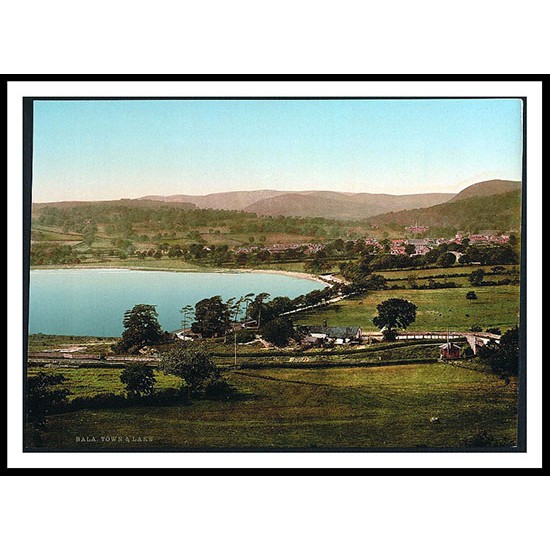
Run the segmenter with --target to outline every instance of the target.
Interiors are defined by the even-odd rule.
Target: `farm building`
[[[301,326],[303,327],[298,327],[300,331],[306,334],[306,341],[313,343],[321,344],[326,343],[343,344],[359,342],[362,340],[363,333],[361,327],[339,327],[317,326]]]
[[[444,343],[440,347],[440,359],[448,360],[449,359],[456,359],[460,358],[461,352],[462,350],[460,346],[451,342]]]

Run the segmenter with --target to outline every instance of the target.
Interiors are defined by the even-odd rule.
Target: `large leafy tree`
[[[146,365],[134,364],[128,366],[121,372],[120,377],[121,382],[124,384],[129,397],[139,397],[142,395],[148,395],[152,394],[156,380],[152,367]]]
[[[331,262],[325,258],[314,257],[310,262],[306,263],[306,269],[308,272],[316,274],[323,273],[330,270],[332,266]]]
[[[519,363],[519,329],[516,327],[509,330],[502,335],[499,343],[492,342],[484,346],[479,349],[479,356],[491,369],[496,374],[506,379],[510,376],[517,376]]]
[[[394,340],[396,336],[396,329],[405,329],[416,320],[416,314],[417,306],[408,300],[397,298],[391,298],[377,305],[378,315],[373,318],[373,323],[379,328],[384,330],[385,339],[390,340]]]
[[[436,262],[437,265],[443,267],[449,267],[455,264],[456,260],[456,259],[455,255],[450,252],[444,252],[439,257]]]
[[[26,396],[26,414],[27,426],[25,432],[25,438],[28,443],[36,447],[42,447],[42,432],[46,425],[46,417],[67,402],[67,398],[70,392],[62,386],[66,379],[63,375],[57,374],[50,374],[40,371],[37,375],[31,376],[27,379]]]
[[[210,354],[195,345],[191,346],[176,346],[161,356],[160,370],[167,374],[175,375],[181,378],[185,381],[189,394],[194,393],[201,393],[207,390],[209,384],[219,381],[221,377],[220,373],[211,358]]]
[[[50,413],[57,407],[65,403],[70,392],[62,386],[66,379],[63,375],[57,374],[50,374],[43,372],[39,373],[27,379],[27,419],[37,427],[39,428],[43,426],[45,422],[45,416]]]
[[[486,272],[482,269],[477,269],[469,274],[468,279],[471,285],[474,286],[482,286],[485,273]]]
[[[191,327],[194,332],[208,338],[223,335],[229,327],[230,323],[230,312],[228,304],[224,303],[219,295],[199,301],[195,306],[195,322],[192,323]]]
[[[163,337],[163,332],[158,320],[158,314],[154,305],[138,304],[131,309],[125,312],[123,324],[125,328],[120,341],[115,347],[115,352],[136,352],[142,347],[146,345],[153,345],[162,341]]]
[[[281,347],[286,346],[291,338],[295,337],[295,333],[292,321],[286,316],[281,316],[264,324],[260,331],[263,338],[276,346]]]

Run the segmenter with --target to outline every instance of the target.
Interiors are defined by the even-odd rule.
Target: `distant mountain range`
[[[204,209],[241,211],[253,213],[260,216],[272,216],[315,217],[349,221],[360,220],[379,225],[392,225],[404,227],[417,223],[424,226],[458,228],[475,232],[480,229],[519,230],[521,215],[521,182],[505,180],[490,180],[470,185],[457,194],[435,193],[400,195],[319,191],[292,192],[269,190],[229,192],[197,196],[188,195],[150,196],[134,199],[124,199],[105,201],[70,201],[51,203],[33,203],[33,212],[37,213],[47,206],[55,206],[63,208],[84,207],[98,205],[109,207],[135,207],[145,209],[157,209],[163,206],[185,210]]]
[[[224,192],[197,196],[180,194],[167,196],[150,195],[136,200],[156,201],[193,204],[198,208],[206,208],[228,210],[242,210],[264,216],[318,217],[347,220],[361,220],[388,213],[422,209],[466,199],[496,195],[521,189],[521,182],[505,180],[490,180],[470,185],[457,194],[451,193],[431,193],[400,195],[364,193],[352,193],[332,191],[303,191],[297,192],[268,190]]]
[[[192,203],[198,208],[204,209],[204,208],[228,210],[244,210],[249,206],[256,202],[276,197],[288,193],[284,191],[266,190],[258,190],[256,191],[235,191],[216,193],[197,196],[180,194],[165,196],[153,195],[142,197],[136,200],[150,200],[174,203]]]
[[[201,196],[183,195],[159,196],[154,195],[142,197],[137,200],[158,201],[174,203],[193,203],[199,208],[207,208],[229,210],[242,210],[264,216],[318,217],[347,220],[364,219],[374,215],[406,208],[416,208],[430,206],[444,202],[455,196],[451,193],[436,193],[401,195],[315,191],[288,192],[288,191],[261,190],[257,191],[247,191],[219,193]]]

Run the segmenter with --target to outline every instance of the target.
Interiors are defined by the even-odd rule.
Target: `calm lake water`
[[[202,299],[219,295],[225,300],[251,293],[268,292],[272,298],[279,296],[295,297],[323,287],[319,282],[279,274],[263,273],[228,273],[160,272],[117,269],[60,269],[56,270],[31,270],[29,294],[29,333],[100,336],[121,336],[123,329],[123,315],[136,304],[148,304],[155,305],[159,314],[159,321],[163,330],[172,331],[181,327],[182,319],[181,308],[187,305],[193,306]]]

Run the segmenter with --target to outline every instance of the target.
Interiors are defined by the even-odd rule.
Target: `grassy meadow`
[[[463,448],[470,439],[484,430],[497,445],[513,446],[516,441],[516,384],[506,385],[495,375],[449,364],[436,363],[365,368],[360,367],[342,368],[243,370],[227,372],[228,380],[239,392],[238,398],[225,401],[195,400],[189,404],[158,407],[136,407],[121,409],[86,410],[50,416],[42,438],[43,448],[57,450],[128,449],[261,448],[316,449],[355,449],[435,447]],[[71,378],[70,387],[80,392],[87,391],[79,384],[91,384],[98,390],[114,386],[115,372],[90,379],[87,375],[80,381]],[[95,438],[94,442],[77,442],[77,438]],[[108,436],[116,441],[102,442],[101,436]],[[430,422],[431,417],[437,417],[439,422]],[[76,377],[81,369],[75,369]]]
[[[98,367],[82,368],[78,368],[67,366],[59,366],[46,368],[36,367],[29,367],[27,375],[32,376],[41,371],[49,373],[61,374],[66,380],[64,386],[71,392],[68,397],[69,401],[78,397],[92,397],[100,393],[111,393],[123,395],[125,394],[124,386],[120,380],[121,368],[104,368]],[[178,388],[182,386],[182,380],[172,375],[166,375],[159,371],[155,371],[156,382],[155,387],[159,389],[170,388]]]
[[[373,291],[361,297],[346,299],[327,307],[319,308],[307,313],[297,314],[293,319],[295,323],[305,325],[320,325],[325,319],[329,326],[361,326],[364,331],[378,331],[377,327],[371,322],[377,313],[376,306],[385,300],[392,298],[400,298],[409,300],[418,306],[416,320],[408,329],[414,331],[467,331],[474,325],[478,325],[485,329],[489,327],[496,327],[506,330],[515,326],[520,322],[518,316],[520,299],[519,286],[508,285],[503,286],[474,287],[466,286],[458,288],[419,290],[406,289],[396,290]],[[478,300],[466,300],[467,291],[475,291]]]
[[[395,280],[406,281],[408,277],[412,275],[417,278],[419,282],[430,277],[434,277],[439,278],[447,276],[449,280],[461,284],[468,279],[468,275],[477,270],[482,269],[485,271],[485,280],[490,281],[495,281],[510,275],[496,275],[492,273],[491,266],[468,265],[466,266],[456,265],[444,268],[438,267],[430,267],[399,269],[375,271],[390,281]],[[515,265],[505,266],[506,271],[515,271],[519,272],[519,266]]]

